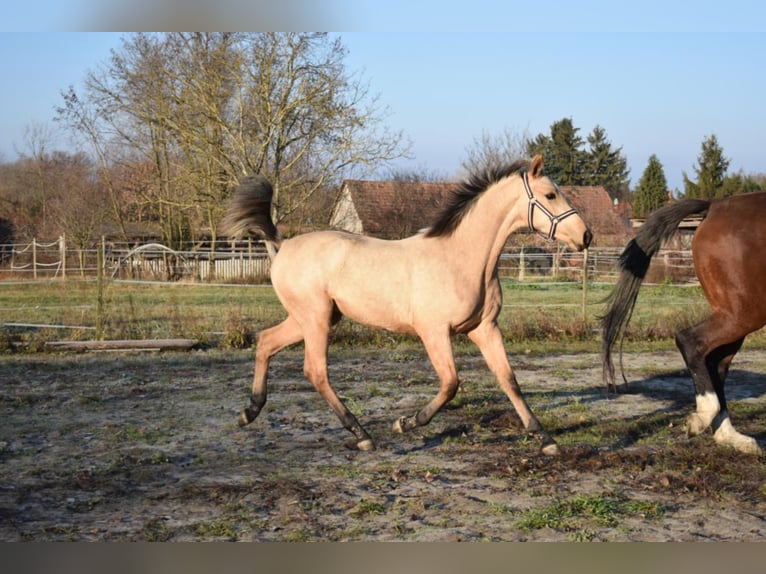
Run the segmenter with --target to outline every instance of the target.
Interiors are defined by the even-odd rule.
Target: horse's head
[[[521,174],[528,201],[528,227],[549,240],[558,240],[579,251],[587,248],[592,239],[592,232],[555,183],[542,174],[543,166],[543,156],[539,154],[532,159],[528,171]]]

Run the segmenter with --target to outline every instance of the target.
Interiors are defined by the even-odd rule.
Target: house
[[[623,216],[622,212],[616,208],[613,201],[604,187],[600,186],[561,186],[562,191],[566,195],[594,233],[592,247],[623,247],[633,235],[629,222]]]
[[[457,183],[345,180],[330,219],[330,227],[387,239],[394,239],[409,236],[430,225],[436,217],[447,196],[458,187]],[[607,191],[602,186],[562,186],[562,190],[594,232],[594,247],[623,246],[632,235],[630,228],[615,210]],[[546,241],[535,234],[521,232],[512,235],[508,245],[545,245]]]
[[[436,217],[446,197],[459,186],[456,183],[350,180],[345,180],[342,185],[339,197],[333,209],[329,224],[334,228],[386,239],[397,239],[409,236],[430,225]]]

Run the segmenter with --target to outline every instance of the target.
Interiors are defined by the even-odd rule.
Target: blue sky
[[[478,0],[469,13],[453,10],[450,2],[405,2],[369,3],[326,0],[324,21],[311,11],[276,13],[254,20],[281,29],[312,29],[305,18],[319,23],[316,28],[354,30],[339,33],[348,50],[347,69],[361,72],[390,114],[387,121],[392,130],[402,130],[412,142],[415,158],[401,166],[451,175],[457,172],[468,148],[484,131],[495,135],[507,130],[523,134],[549,133],[551,123],[570,117],[584,139],[599,124],[628,159],[632,186],[637,183],[651,154],[658,155],[671,188],[683,189],[682,172],[691,175],[704,138],[714,133],[731,163],[729,172],[766,173],[766,149],[762,143],[766,132],[765,84],[766,34],[757,28],[764,27],[766,12],[755,2],[733,0],[720,14],[721,3],[697,1],[693,9],[653,0],[626,7],[613,2],[565,3],[562,9],[547,1],[544,14],[530,3],[516,7],[511,1],[482,10],[489,3]],[[0,60],[4,87],[0,92],[0,159],[11,161],[25,148],[25,129],[35,123],[55,128],[52,118],[68,85],[80,86],[88,70],[106,62],[111,48],[119,48],[121,33],[54,32],[58,7],[40,19],[33,19],[38,2],[5,8],[3,26],[37,33],[0,32]],[[106,14],[58,21],[58,30],[111,29],[118,23],[133,23],[112,7],[113,21]],[[222,0],[231,25],[220,16],[204,23],[236,29],[260,4]],[[193,27],[187,16],[169,20],[161,11],[157,20],[123,27],[130,29]],[[289,8],[313,6],[309,0],[291,0]],[[188,2],[165,0],[166,7],[189,6]],[[105,4],[80,0],[79,7]],[[56,147],[68,145],[62,137]]]

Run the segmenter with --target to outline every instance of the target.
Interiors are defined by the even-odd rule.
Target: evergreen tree
[[[538,153],[542,153],[544,157],[546,175],[556,182],[561,185],[586,185],[583,181],[583,174],[585,158],[585,154],[582,150],[583,140],[577,133],[580,129],[574,127],[571,118],[565,118],[552,124],[550,136],[540,134],[533,140],[529,140],[527,144],[527,155],[532,156]]]
[[[745,175],[742,173],[736,173],[734,174],[725,176],[721,192],[721,196],[726,197],[741,194],[761,191],[765,189],[754,177]]]
[[[709,199],[725,197],[730,188],[724,186],[724,182],[730,161],[724,157],[722,148],[719,144],[714,133],[702,142],[702,149],[698,159],[698,166],[693,167],[698,178],[696,182],[691,181],[684,171],[683,175],[685,191],[685,197],[695,197]]]
[[[668,198],[667,182],[662,165],[656,156],[652,154],[649,159],[648,164],[635,190],[633,198],[633,214],[637,217],[644,217],[653,211],[664,205]]]
[[[607,191],[612,199],[622,199],[628,192],[628,181],[629,170],[627,166],[627,160],[621,154],[622,147],[614,149],[606,136],[606,131],[598,124],[587,138],[589,149],[584,162],[583,184],[599,186],[603,186]]]
[[[621,198],[628,193],[628,174],[627,161],[621,154],[622,147],[614,149],[603,128],[597,125],[587,139],[589,150],[583,150],[584,142],[578,134],[579,128],[574,127],[571,118],[564,118],[551,125],[550,135],[539,134],[536,138],[527,141],[527,155],[531,156],[541,152],[545,158],[545,173],[560,185],[586,185],[603,186],[612,198]]]

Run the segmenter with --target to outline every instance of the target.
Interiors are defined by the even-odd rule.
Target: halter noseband
[[[550,241],[554,239],[556,228],[559,223],[568,217],[577,213],[576,209],[573,208],[561,214],[555,216],[533,196],[528,180],[528,176],[527,172],[522,172],[522,178],[526,194],[529,200],[528,213],[528,225],[529,229],[536,232],[543,237]],[[551,224],[549,233],[547,235],[534,227],[533,222],[534,207],[537,207],[541,212],[547,216]]]

